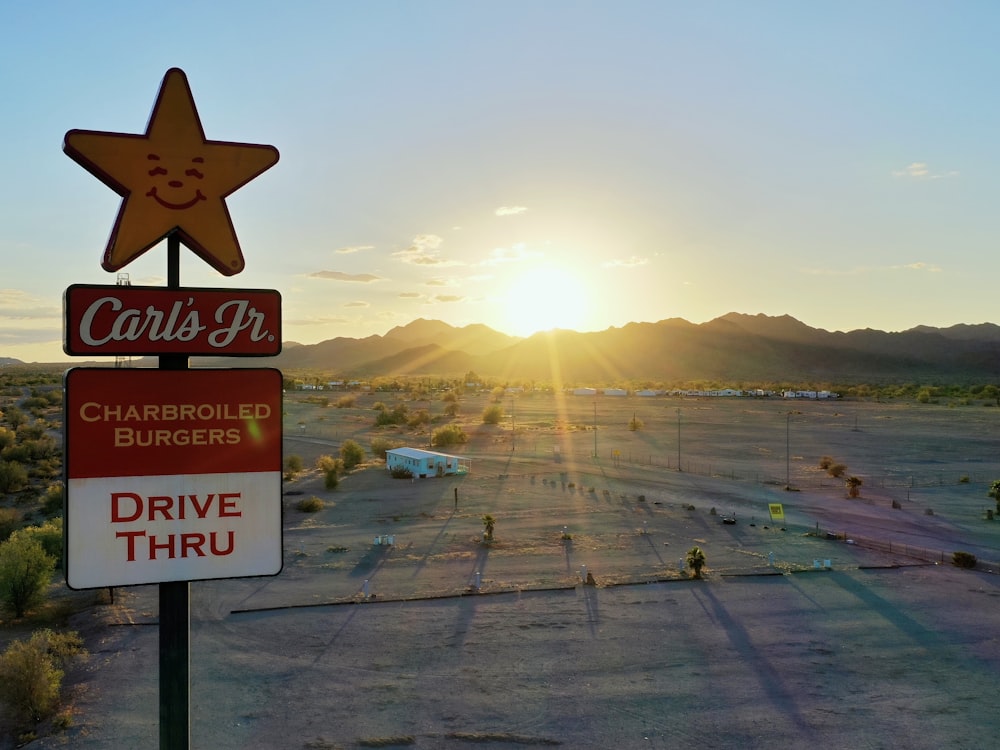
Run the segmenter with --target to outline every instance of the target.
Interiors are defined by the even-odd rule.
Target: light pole
[[[596,400],[593,405],[594,415],[593,420],[594,442],[594,448],[593,457],[596,459],[598,455],[597,436],[597,413]]]
[[[786,490],[790,489],[790,422],[791,412],[787,412],[786,417]]]
[[[514,404],[514,398],[515,397],[511,396],[511,435],[512,439],[511,442],[512,447],[511,449],[513,453],[515,451],[516,443],[515,415]]]

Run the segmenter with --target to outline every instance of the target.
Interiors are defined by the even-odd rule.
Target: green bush
[[[978,560],[974,554],[964,551],[955,551],[953,554],[953,564],[958,567],[968,569],[975,568]]]
[[[17,492],[24,488],[28,482],[28,470],[20,463],[13,460],[0,460],[0,493],[7,494]]]
[[[410,469],[403,467],[395,467],[390,470],[390,476],[393,478],[400,479],[413,478],[413,473]]]
[[[324,472],[324,485],[326,490],[335,490],[339,483],[339,472],[335,467]]]
[[[74,632],[59,634],[46,629],[35,632],[28,641],[13,641],[0,656],[0,700],[7,708],[8,713],[19,726],[28,727],[53,715],[58,708],[63,675],[71,659],[84,655],[81,638]]]
[[[482,416],[482,423],[487,424],[499,424],[503,418],[503,409],[501,405],[497,404],[493,404],[484,409]]]
[[[55,483],[47,488],[45,493],[41,500],[42,510],[45,516],[50,518],[62,515],[64,504],[64,488],[62,483]]]
[[[312,496],[301,500],[296,505],[296,509],[305,513],[314,513],[324,509],[324,503],[319,497]]]
[[[0,604],[13,612],[16,618],[22,618],[27,610],[43,601],[45,591],[51,579],[57,559],[46,553],[39,539],[21,532],[15,532],[8,540],[0,544]]]
[[[42,546],[45,553],[55,559],[57,567],[61,564],[63,551],[63,517],[57,517],[46,521],[43,525],[29,525],[17,531],[15,535],[37,540]]]
[[[301,471],[303,467],[303,462],[300,456],[292,454],[286,457],[284,464],[284,477],[287,482],[293,479],[297,473]]]
[[[426,409],[419,409],[410,415],[407,421],[407,426],[411,428],[416,428],[426,424],[430,423],[431,419],[430,412]]]
[[[0,508],[0,543],[6,541],[21,525],[21,514],[13,508]]]
[[[348,471],[359,465],[364,461],[365,455],[363,447],[355,441],[349,439],[342,444],[340,450],[340,456],[343,463],[343,468]]]
[[[370,443],[370,448],[372,455],[382,460],[386,460],[386,452],[399,446],[400,445],[383,437],[374,437]]]
[[[431,445],[435,447],[446,447],[451,445],[465,443],[468,439],[466,433],[457,425],[446,425],[432,432]]]

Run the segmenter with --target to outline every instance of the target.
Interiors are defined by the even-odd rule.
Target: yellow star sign
[[[116,271],[174,232],[180,241],[226,277],[241,272],[246,264],[224,198],[275,164],[280,156],[274,146],[206,140],[185,73],[174,67],[165,74],[144,135],[71,129],[66,133],[63,149],[66,154],[123,197],[102,261],[104,270]]]

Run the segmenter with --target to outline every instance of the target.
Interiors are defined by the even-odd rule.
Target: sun
[[[518,336],[529,336],[535,333],[559,328],[563,329],[584,330],[592,301],[588,299],[587,287],[577,275],[564,269],[555,267],[543,267],[526,271],[513,279],[503,301],[505,307],[501,315],[508,333]]]

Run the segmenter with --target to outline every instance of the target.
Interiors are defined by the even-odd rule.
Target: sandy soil
[[[697,744],[714,748],[983,748],[993,746],[999,726],[994,703],[1000,680],[1000,577],[985,569],[965,572],[948,564],[953,549],[972,549],[985,561],[999,558],[996,530],[979,519],[983,488],[927,488],[895,509],[901,490],[871,487],[860,501],[847,501],[835,483],[786,493],[781,485],[686,472],[581,451],[592,437],[584,432],[559,457],[522,439],[512,459],[502,433],[477,437],[472,473],[462,478],[393,481],[378,467],[353,474],[328,494],[314,474],[289,485],[289,490],[325,499],[326,509],[308,516],[293,509],[300,495],[286,495],[285,569],[277,578],[192,582],[192,748],[510,748],[530,746],[666,748]],[[118,590],[115,605],[87,608],[72,624],[86,635],[93,656],[76,675],[74,727],[31,744],[39,748],[149,748],[159,743],[157,587]],[[289,433],[287,449],[310,460],[336,446],[335,437]],[[704,580],[692,580],[677,563],[697,543],[709,558]],[[496,543],[481,542],[483,513],[497,516]],[[785,526],[769,522],[767,502],[785,503]],[[893,542],[880,551],[845,542],[842,537]],[[912,556],[915,547],[940,552],[938,562]],[[394,546],[371,544],[378,534],[393,534]],[[585,565],[599,585],[581,585]],[[736,514],[737,524],[722,524],[720,514]]]

